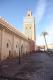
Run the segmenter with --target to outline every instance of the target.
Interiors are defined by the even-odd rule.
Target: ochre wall
[[[1,58],[2,60],[7,58],[8,57],[14,57],[19,56],[19,50],[21,54],[22,55],[27,53],[25,52],[29,52],[30,50],[29,46],[30,48],[29,43],[30,42],[22,38],[10,31],[5,29],[3,29],[2,32],[2,45]],[[0,31],[0,45],[1,43],[1,29]],[[1,50],[1,45],[0,48]],[[7,44],[8,44],[8,45],[7,46]]]
[[[12,51],[12,35],[9,33],[5,31],[5,28],[2,32],[2,60],[4,57],[4,59],[8,57],[9,55],[9,51]],[[8,48],[7,46],[8,43]]]
[[[1,29],[0,31],[0,60],[1,58]]]
[[[23,34],[16,29],[4,20],[2,19],[0,19],[0,59],[3,60],[9,57],[14,57],[19,56],[19,51],[21,54],[21,55],[25,54],[29,52],[31,52],[35,49],[34,46],[35,42],[34,44],[33,40],[28,40],[28,38]]]

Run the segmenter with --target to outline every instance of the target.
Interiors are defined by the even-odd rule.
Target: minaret
[[[35,42],[35,36],[36,38],[35,33],[35,19],[32,15],[32,13],[30,9],[27,13],[27,14],[24,18],[24,31],[25,35],[29,38],[28,39],[34,40]]]

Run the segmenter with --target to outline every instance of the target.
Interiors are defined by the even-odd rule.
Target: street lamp
[[[19,65],[21,63],[20,52],[20,47],[19,50]]]

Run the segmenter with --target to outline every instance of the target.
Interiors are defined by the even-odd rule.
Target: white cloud
[[[47,44],[53,43],[53,20],[51,21],[50,22],[46,27],[44,30],[45,31],[49,34],[46,36]],[[45,43],[43,36],[39,35],[37,37],[36,44],[40,45],[44,45]]]
[[[43,36],[39,35],[37,37],[36,44],[39,45],[44,45],[45,44]]]
[[[35,13],[36,21],[37,24],[39,24],[43,17],[45,13],[46,8],[46,4],[47,2],[46,1],[48,0],[39,0],[38,3]],[[45,28],[44,26],[44,31],[48,32],[48,35],[46,36],[47,42],[48,44],[53,43],[53,19],[51,13],[48,13],[50,14],[46,16],[51,18],[49,19],[47,19],[51,22],[47,24]],[[41,45],[45,44],[44,38],[40,35],[37,35],[36,42],[36,44]],[[52,20],[51,21],[51,19],[52,19]],[[46,21],[46,20],[45,19],[45,21]]]
[[[48,45],[49,43],[53,43],[53,20],[51,20],[46,29],[44,30],[48,32],[47,41]]]
[[[37,8],[36,9],[35,13],[36,23],[39,24],[43,17],[45,13],[46,4],[46,0],[38,0]],[[36,44],[41,45],[45,44],[44,39],[41,35],[37,35],[36,42]]]
[[[46,2],[46,0],[39,0],[37,6],[35,13],[36,21],[38,24],[40,22],[45,12]]]

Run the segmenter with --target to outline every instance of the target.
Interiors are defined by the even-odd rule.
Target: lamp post
[[[20,47],[19,50],[19,65],[21,63],[20,52]]]

